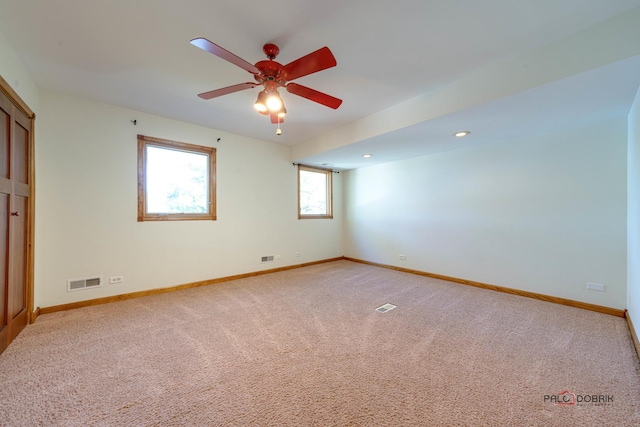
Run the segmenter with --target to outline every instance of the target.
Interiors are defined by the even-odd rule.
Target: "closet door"
[[[28,279],[29,222],[30,170],[30,135],[31,123],[29,118],[16,107],[4,94],[0,92],[0,295],[0,352],[2,352],[26,325],[28,320]]]

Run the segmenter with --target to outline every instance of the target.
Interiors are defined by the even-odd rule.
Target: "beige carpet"
[[[0,425],[8,426],[426,426],[640,426],[640,368],[625,319],[345,261],[341,261],[168,294],[40,316],[0,357]],[[566,390],[576,395],[576,405],[558,406],[549,400]],[[387,302],[398,306],[384,315],[373,310]],[[602,395],[608,400],[597,405],[584,401],[591,395]]]

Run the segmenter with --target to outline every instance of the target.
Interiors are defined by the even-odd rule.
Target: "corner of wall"
[[[628,119],[627,173],[627,299],[628,319],[640,320],[640,264],[638,260],[640,255],[640,87],[629,112]],[[632,332],[635,333],[631,322],[629,322]]]
[[[633,342],[636,350],[636,353],[640,359],[640,342],[638,338],[638,335],[635,328],[630,315],[628,311],[625,311],[625,316],[627,320],[629,326],[632,339]]]

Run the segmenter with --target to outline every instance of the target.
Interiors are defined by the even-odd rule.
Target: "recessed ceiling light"
[[[369,158],[373,156],[370,154],[364,154],[363,157],[365,158]]]
[[[455,135],[453,136],[458,137],[464,137],[470,134],[470,131],[459,131],[453,134]]]

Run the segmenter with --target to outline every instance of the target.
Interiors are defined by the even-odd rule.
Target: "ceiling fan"
[[[240,58],[234,54],[204,38],[191,39],[191,44],[230,62],[254,75],[255,82],[246,82],[202,93],[197,96],[203,99],[210,99],[261,85],[265,88],[260,92],[254,106],[258,112],[264,115],[269,115],[272,123],[282,123],[286,110],[283,102],[278,92],[278,87],[284,87],[288,92],[305,98],[325,106],[336,109],[341,105],[342,100],[299,84],[290,82],[301,77],[336,66],[337,62],[328,47],[324,47],[283,66],[274,60],[279,53],[279,48],[275,45],[270,43],[263,45],[263,51],[268,59],[252,64]]]

